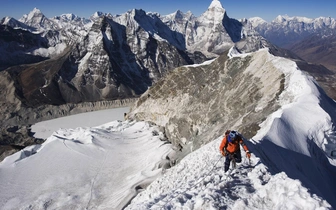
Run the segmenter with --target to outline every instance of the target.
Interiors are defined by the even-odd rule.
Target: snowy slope
[[[2,210],[8,209],[121,209],[136,194],[136,190],[144,187],[162,172],[160,168],[166,163],[166,155],[171,151],[171,146],[162,141],[163,137],[158,128],[144,122],[134,123],[115,121],[95,128],[60,129],[56,132],[41,146],[31,146],[5,159],[0,165],[0,204]]]

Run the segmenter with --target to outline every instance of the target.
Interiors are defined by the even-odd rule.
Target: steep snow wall
[[[284,79],[284,75],[270,62],[273,58],[266,50],[262,50],[255,53],[250,54],[240,58],[229,58],[227,53],[212,61],[199,65],[184,66],[176,69],[142,95],[131,110],[128,117],[138,120],[150,121],[165,127],[167,136],[176,146],[180,146],[188,151],[192,150],[224,133],[226,129],[236,129],[243,133],[246,137],[252,137],[259,129],[259,125],[267,116],[278,108],[277,98],[283,89]]]
[[[285,88],[279,97],[279,101],[281,108],[268,117],[266,121],[261,124],[262,129],[253,138],[250,147],[256,155],[260,157],[272,173],[276,173],[285,172],[290,178],[300,180],[304,186],[308,188],[313,192],[327,200],[335,209],[336,205],[336,183],[335,179],[336,169],[336,160],[331,158],[330,159],[331,151],[336,149],[336,136],[335,131],[336,109],[335,111],[336,103],[326,95],[325,91],[309,76],[305,75],[303,71],[295,71],[296,64],[286,59],[277,57],[273,62],[286,76]]]

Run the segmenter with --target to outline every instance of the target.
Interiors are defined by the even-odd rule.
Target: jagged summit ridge
[[[67,20],[71,21],[80,18],[76,15],[71,13],[69,14],[63,14],[59,16],[56,16],[55,18]]]
[[[42,13],[40,9],[36,8],[34,8],[31,12],[22,16],[19,20],[19,21],[24,23],[30,21],[28,20],[40,19],[45,18],[44,14]]]

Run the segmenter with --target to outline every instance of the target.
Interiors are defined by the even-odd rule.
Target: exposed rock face
[[[54,75],[48,71],[36,71],[34,67],[28,68],[29,71],[18,74],[17,80],[13,80],[12,76],[6,71],[0,72],[0,107],[1,113],[0,118],[0,122],[3,128],[10,126],[23,126],[32,124],[40,121],[78,113],[103,109],[124,106],[129,106],[136,99],[127,99],[108,101],[89,102],[77,104],[72,103],[62,104],[57,104],[58,97],[50,97],[50,99],[54,99],[53,103],[54,105],[43,104],[40,102],[47,99],[49,94],[56,94],[59,89],[57,89],[57,84],[52,84]],[[41,89],[34,85],[39,82],[40,79],[46,79],[41,81],[47,86]],[[9,72],[12,74],[16,73],[17,68]],[[26,77],[29,79],[23,80],[21,77]],[[45,75],[40,76],[39,73],[44,73]],[[17,85],[16,83],[22,83],[21,85]],[[18,86],[23,87],[19,90]],[[48,70],[52,71],[52,67]],[[35,80],[35,83],[31,82]]]
[[[37,55],[26,54],[26,51],[32,50],[38,48],[43,48],[47,46],[47,40],[39,35],[31,33],[31,32],[20,29],[13,29],[12,27],[5,25],[0,25],[0,50],[1,54],[0,61],[0,71],[5,69],[11,66],[17,65],[24,64],[36,63],[47,59],[48,58]]]
[[[198,53],[187,53],[182,34],[171,30],[156,16],[148,14],[141,10],[133,10],[117,17],[113,17],[106,15],[94,16],[89,24],[73,16],[63,16],[50,20],[45,17],[39,10],[36,9],[20,20],[29,25],[25,28],[39,31],[40,35],[35,35],[29,32],[22,34],[20,29],[14,29],[9,26],[3,26],[13,34],[21,34],[24,40],[11,40],[7,41],[16,46],[21,46],[26,39],[33,40],[27,36],[33,37],[34,50],[28,44],[22,51],[22,55],[15,57],[21,60],[28,54],[41,60],[52,58],[47,61],[30,66],[16,66],[8,70],[16,82],[17,88],[30,93],[21,95],[30,105],[75,103],[90,101],[111,100],[134,97],[142,93],[170,70],[178,66],[198,62],[202,62],[208,58]],[[8,21],[6,23],[18,28],[18,24]],[[16,50],[8,47],[2,50],[9,52]],[[39,80],[31,80],[32,75]],[[15,64],[11,63],[4,66],[7,67]],[[11,57],[11,53],[7,54]]]
[[[243,58],[233,58],[229,59],[226,53],[209,64],[197,66],[189,66],[177,68],[142,95],[133,107],[128,116],[132,119],[151,121],[161,126],[165,127],[166,133],[169,138],[176,146],[180,145],[186,150],[198,148],[201,145],[223,134],[226,129],[236,129],[243,133],[247,138],[252,137],[259,128],[259,125],[267,116],[278,108],[277,102],[277,98],[284,88],[284,76],[272,63],[273,56],[264,50],[252,54]]]
[[[25,126],[9,126],[7,127],[2,127],[0,133],[1,131],[1,135],[0,137],[2,141],[1,140],[0,149],[0,161],[1,161],[6,157],[22,149],[27,146],[39,144],[43,143],[45,141],[42,139],[34,138],[32,132],[31,132],[29,127]]]

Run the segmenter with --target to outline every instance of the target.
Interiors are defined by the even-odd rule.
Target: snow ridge
[[[126,209],[132,210],[159,209],[181,209],[185,208],[192,209],[297,209],[315,209],[319,208],[324,209],[330,208],[330,205],[322,199],[309,193],[307,188],[303,187],[300,181],[291,179],[284,172],[274,175],[271,174],[266,166],[261,163],[260,159],[252,155],[251,164],[246,159],[228,174],[224,174],[224,158],[219,155],[218,149],[221,139],[220,137],[213,142],[190,154],[186,157],[175,167],[167,171],[162,177],[155,181],[144,191],[139,194]],[[241,154],[244,158],[245,153]]]

